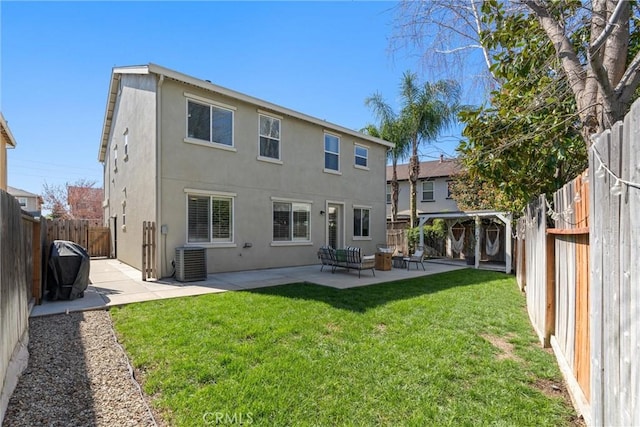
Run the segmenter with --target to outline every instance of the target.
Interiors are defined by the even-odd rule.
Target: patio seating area
[[[361,271],[370,269],[375,277],[375,255],[363,256],[359,247],[347,247],[343,249],[336,249],[326,246],[322,246],[318,252],[318,257],[321,261],[321,272],[325,266],[330,266],[334,274],[337,268],[341,268],[358,270],[358,277],[361,278]]]

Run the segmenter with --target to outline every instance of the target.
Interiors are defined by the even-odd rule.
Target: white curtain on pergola
[[[505,224],[505,273],[509,274],[512,270],[512,242],[511,238],[512,232],[512,216],[510,213],[494,211],[467,211],[465,212],[435,213],[423,214],[419,216],[420,220],[419,224],[420,236],[420,245],[424,247],[424,234],[423,227],[428,220],[438,218],[446,220],[456,220],[454,223],[462,219],[475,219],[475,269],[479,268],[481,252],[480,243],[480,234],[482,218],[496,218]]]

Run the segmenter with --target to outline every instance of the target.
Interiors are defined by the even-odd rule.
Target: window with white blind
[[[354,207],[354,233],[353,231],[354,238],[370,238],[370,208],[364,207]]]
[[[280,242],[310,241],[310,219],[311,205],[308,203],[279,201],[273,201],[273,242]]]
[[[423,181],[422,184],[422,201],[424,202],[429,201],[433,201],[435,200],[434,191],[434,181]]]
[[[233,146],[233,111],[216,105],[207,104],[191,100],[187,100],[187,137],[193,139],[200,140],[231,147]]]
[[[207,195],[187,194],[187,223],[188,235],[187,239],[188,243],[228,243],[233,242],[233,197],[228,197],[213,195]]]

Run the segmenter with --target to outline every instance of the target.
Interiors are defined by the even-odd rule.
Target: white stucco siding
[[[385,241],[385,179],[386,147],[348,135],[341,135],[340,148],[340,174],[324,173],[324,130],[331,130],[296,118],[274,114],[281,119],[280,162],[266,162],[258,159],[258,130],[259,110],[257,106],[218,95],[168,79],[162,85],[161,154],[161,211],[158,225],[167,225],[166,245],[167,253],[161,255],[162,275],[171,274],[175,248],[187,243],[187,202],[185,189],[234,194],[234,243],[225,247],[208,247],[208,272],[229,271],[311,264],[317,262],[316,252],[319,246],[325,244],[327,215],[319,212],[327,210],[327,200],[345,203],[345,245],[361,246],[366,253],[373,254],[376,244]],[[185,92],[234,108],[234,146],[232,151],[213,147],[207,144],[185,142],[187,121]],[[273,220],[272,207],[274,198],[310,202],[310,242],[291,245],[274,245],[272,235]],[[353,205],[371,207],[370,238],[366,240],[353,240]],[[354,142],[368,147],[369,170],[354,168]],[[246,249],[245,242],[252,246]]]
[[[106,223],[112,227],[112,237],[116,238],[118,259],[137,268],[141,268],[142,221],[155,221],[156,178],[156,75],[129,75],[123,74],[121,78],[119,92],[114,110],[111,131],[104,164],[104,179],[105,199],[108,203],[104,210]],[[117,151],[117,168],[115,162]]]

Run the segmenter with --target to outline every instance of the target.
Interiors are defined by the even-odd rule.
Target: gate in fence
[[[151,278],[157,278],[156,261],[156,227],[155,222],[149,221],[144,221],[142,229],[142,280],[145,281]]]

